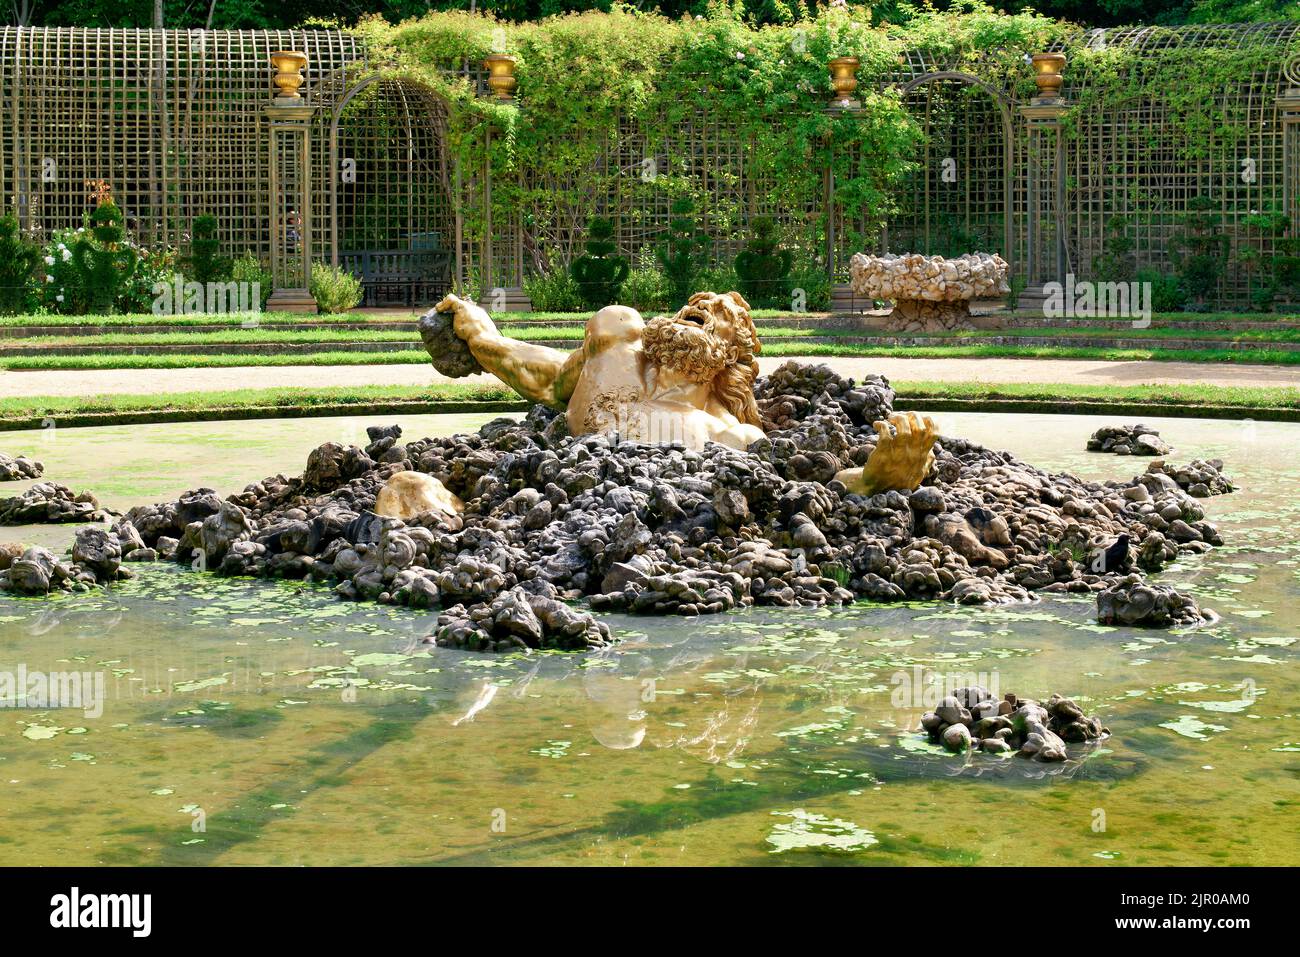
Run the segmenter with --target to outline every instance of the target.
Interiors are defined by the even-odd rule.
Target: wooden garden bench
[[[412,307],[433,297],[440,298],[451,286],[452,253],[448,250],[436,249],[368,250],[340,253],[340,265],[362,281],[364,294],[363,305],[372,306],[391,303],[397,301]]]

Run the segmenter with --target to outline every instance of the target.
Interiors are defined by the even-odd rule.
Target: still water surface
[[[1206,503],[1228,545],[1163,573],[1224,616],[1218,626],[1184,634],[1099,627],[1091,599],[1070,597],[987,611],[934,604],[854,607],[841,611],[751,610],[698,620],[609,617],[622,643],[605,653],[499,657],[415,646],[434,616],[340,601],[322,587],[220,579],[164,564],[137,566],[139,579],[92,595],[43,601],[0,598],[0,671],[103,673],[107,698],[98,717],[75,710],[0,709],[0,864],[1094,864],[1293,864],[1300,860],[1300,724],[1297,720],[1300,565],[1300,425],[1150,419],[1184,458],[1220,456],[1242,490]],[[118,509],[206,484],[225,494],[269,473],[298,474],[310,449],[326,439],[364,443],[364,425],[391,422],[360,417],[90,429],[4,435],[4,450],[42,458],[48,479],[95,492]],[[923,707],[898,707],[899,677],[922,668],[949,675],[981,674],[1022,695],[1070,694],[1110,725],[1115,735],[1066,768],[937,753],[913,731]],[[1132,476],[1145,461],[1082,452],[1085,437],[1104,420],[1084,417],[941,414],[943,430],[1012,451],[1038,465],[1100,479]],[[471,429],[491,417],[399,417],[409,437]],[[67,547],[71,528],[0,529],[0,537]]]

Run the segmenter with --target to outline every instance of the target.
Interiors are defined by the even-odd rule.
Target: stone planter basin
[[[850,261],[850,283],[855,294],[864,298],[894,301],[895,307],[888,326],[896,331],[919,332],[966,330],[976,328],[971,320],[970,303],[974,300],[1000,298],[1008,294],[1008,263],[996,254],[977,252],[951,259],[914,253],[873,256],[862,253],[854,254]]]

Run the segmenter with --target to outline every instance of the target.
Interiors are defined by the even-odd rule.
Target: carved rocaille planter
[[[1008,264],[997,254],[971,253],[953,259],[917,254],[871,256],[859,252],[850,259],[851,286],[856,294],[865,298],[894,301],[895,307],[885,324],[889,330],[908,333],[969,330],[975,328],[970,311],[971,300],[1003,297],[1010,291],[1007,282]]]

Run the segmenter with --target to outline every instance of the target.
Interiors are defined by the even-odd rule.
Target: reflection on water
[[[1224,615],[1217,627],[1179,634],[1098,627],[1091,600],[1068,596],[1028,605],[985,610],[930,604],[825,610],[750,610],[697,621],[610,617],[621,644],[598,654],[483,655],[419,646],[433,615],[335,601],[329,591],[296,583],[225,580],[166,565],[141,566],[139,579],[92,595],[41,601],[0,598],[0,673],[102,673],[105,697],[99,717],[77,709],[3,708],[0,721],[0,864],[706,863],[1253,864],[1295,862],[1300,733],[1297,717],[1297,471],[1291,459],[1300,425],[1152,420],[1179,453],[1224,458],[1243,491],[1207,503],[1229,545],[1165,573]],[[339,419],[153,427],[137,444],[134,429],[68,430],[43,446],[39,434],[6,439],[6,451],[37,453],[52,479],[97,490],[119,507],[208,483],[227,493],[270,471],[299,471],[310,447],[341,432]],[[1115,735],[1063,767],[940,753],[913,730],[925,703],[897,693],[918,667],[926,674],[990,676],[1003,692],[1071,694],[1112,728]],[[1145,462],[1078,451],[1100,419],[943,415],[944,428],[1092,478],[1128,477]],[[485,419],[410,418],[408,437],[471,426]],[[40,529],[44,541],[66,545],[71,529]],[[32,540],[31,529],[4,530],[5,537]]]

